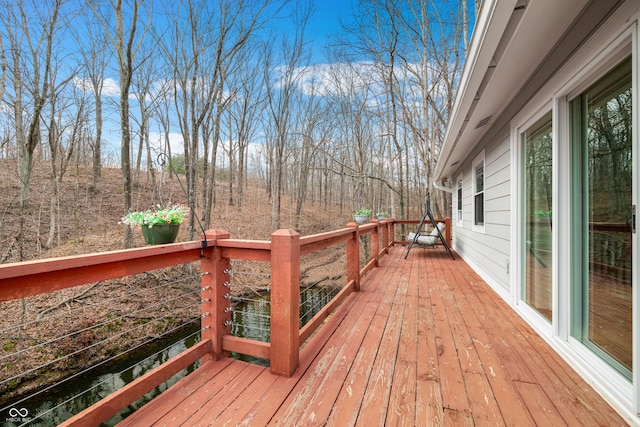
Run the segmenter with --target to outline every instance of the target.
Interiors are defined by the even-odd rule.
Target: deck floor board
[[[274,376],[269,369],[226,359],[206,363],[148,404],[121,422],[121,426],[137,425],[196,426],[282,425],[286,426],[423,425],[518,425],[582,426],[587,425],[626,425],[623,419],[582,379],[503,301],[461,260],[453,261],[444,250],[414,248],[405,261],[406,248],[394,247],[380,262],[380,266],[362,281],[361,291],[347,298],[301,352],[300,367],[288,378]]]

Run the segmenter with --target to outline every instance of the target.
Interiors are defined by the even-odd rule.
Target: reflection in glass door
[[[552,234],[552,151],[553,147],[552,130],[552,117],[550,112],[522,133],[524,160],[523,170],[524,174],[523,181],[525,186],[523,194],[524,230],[523,248],[524,272],[522,295],[522,300],[550,322],[552,321],[552,269],[553,257]]]
[[[579,261],[576,276],[582,277],[579,292],[581,299],[576,310],[580,313],[574,333],[587,346],[627,377],[631,378],[632,364],[632,287],[631,264],[632,258],[631,231],[633,170],[632,165],[632,120],[631,61],[627,60],[583,93],[579,98],[572,102],[573,127],[575,148],[579,151],[579,165],[581,180],[580,202],[573,218],[580,225],[574,231],[574,244],[578,244]]]

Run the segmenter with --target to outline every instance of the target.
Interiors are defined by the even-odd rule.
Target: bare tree
[[[100,181],[102,166],[102,143],[103,121],[103,104],[102,100],[105,76],[105,71],[110,60],[112,51],[108,49],[108,39],[96,28],[93,15],[85,16],[84,25],[81,32],[77,30],[75,37],[78,42],[78,48],[83,60],[81,66],[86,74],[86,78],[81,80],[83,88],[92,92],[94,97],[95,110],[95,129],[92,147],[92,189],[95,193],[99,192]]]
[[[411,81],[402,99],[403,109],[403,121],[412,137],[412,146],[426,177],[425,190],[431,186],[432,173],[440,151],[440,145],[445,133],[450,111],[453,107],[457,80],[464,61],[464,53],[468,47],[469,28],[468,5],[466,1],[458,3],[453,2],[444,3],[437,6],[426,0],[420,0],[409,3],[408,13],[401,14],[401,25],[407,36],[408,47],[415,53],[413,63],[406,61],[404,67]],[[438,216],[444,216],[450,204],[450,196],[443,192],[436,192],[432,200],[432,207]],[[411,101],[416,98],[422,101],[417,104]]]
[[[162,47],[167,61],[172,69],[174,85],[174,105],[183,139],[187,198],[192,213],[189,225],[191,238],[194,234],[194,217],[196,209],[196,183],[198,158],[200,153],[199,140],[201,127],[210,114],[215,94],[216,86],[204,73],[209,69],[209,62],[215,43],[217,33],[216,27],[209,24],[215,21],[215,8],[208,2],[187,1],[182,9],[175,15],[171,30],[164,35]]]
[[[261,84],[261,58],[255,45],[248,45],[239,52],[234,72],[229,74],[230,81],[229,86],[234,88],[234,96],[230,99],[230,103],[225,112],[225,119],[227,127],[226,140],[226,150],[229,160],[229,205],[234,205],[238,210],[242,209],[244,198],[244,191],[247,184],[248,151],[250,142],[258,130],[259,122],[259,115],[264,105],[264,90]]]
[[[372,200],[368,191],[368,186],[374,175],[371,170],[374,148],[372,143],[380,137],[375,135],[380,133],[376,121],[376,116],[370,109],[370,105],[375,101],[373,84],[369,77],[375,70],[370,63],[364,64],[345,60],[331,68],[331,77],[334,90],[330,100],[339,131],[333,136],[332,145],[328,146],[326,153],[331,156],[332,162],[338,169],[333,172],[340,177],[339,193],[345,199],[341,199],[341,209],[344,202],[349,201],[349,208],[356,210],[361,207],[371,207]]]
[[[38,2],[24,1],[6,2],[2,5],[3,13],[1,14],[8,41],[8,55],[2,57],[3,65],[11,79],[13,92],[5,92],[5,101],[12,110],[15,130],[16,144],[19,148],[20,164],[18,174],[20,181],[20,219],[18,236],[20,259],[24,259],[23,247],[25,218],[29,211],[31,175],[33,167],[35,149],[41,145],[41,120],[43,111],[49,99],[53,94],[51,73],[54,59],[54,46],[58,41],[56,37],[62,25],[59,17],[62,1],[47,2],[44,6]]]
[[[4,42],[4,38],[2,32],[0,32],[0,47],[3,49],[0,49],[0,100],[2,100],[4,96],[6,88],[8,69],[8,63],[4,47],[5,46]]]
[[[159,150],[163,155],[157,157],[161,167],[169,174],[161,173],[161,178],[158,182],[158,186],[157,191],[162,194],[165,176],[173,177],[173,163],[171,141],[170,137],[171,133],[172,123],[170,117],[170,113],[173,102],[171,98],[173,91],[172,87],[173,83],[169,79],[164,79],[158,87],[155,94],[157,105],[154,116],[159,124],[160,131]]]
[[[175,83],[175,107],[184,142],[185,165],[188,199],[193,214],[196,210],[196,181],[201,144],[206,155],[204,159],[203,181],[207,184],[203,191],[203,205],[202,214],[205,228],[209,226],[214,197],[215,179],[215,166],[220,135],[221,117],[236,89],[225,92],[228,86],[229,72],[236,63],[235,59],[250,37],[266,21],[263,13],[270,2],[266,0],[241,1],[231,6],[224,0],[219,0],[218,4],[206,1],[188,1],[185,6],[184,15],[177,14],[170,33],[165,38],[163,47],[167,61],[172,65]],[[192,215],[190,227],[193,234],[194,219]]]
[[[146,170],[152,183],[152,188],[156,187],[156,180],[155,171],[153,167],[153,158],[151,150],[150,135],[150,120],[162,98],[154,93],[154,88],[158,87],[161,79],[160,74],[160,70],[154,63],[152,59],[157,53],[154,47],[155,43],[145,43],[142,48],[139,54],[140,60],[134,71],[132,78],[132,84],[138,104],[139,109],[138,132],[138,139],[139,143],[136,151],[135,182],[139,182],[143,153],[146,160]]]
[[[229,205],[235,205],[238,210],[242,209],[247,181],[248,155],[249,145],[258,130],[259,122],[259,115],[264,105],[264,91],[261,82],[260,65],[260,58],[251,54],[255,54],[248,45],[248,49],[243,49],[237,62],[238,66],[230,76],[231,80],[230,85],[235,88],[234,97],[230,101],[229,107],[226,112],[227,131],[226,138],[228,142],[226,148],[229,159]]]
[[[390,144],[393,150],[390,158],[395,160],[395,182],[389,183],[397,197],[400,217],[405,217],[405,170],[406,148],[403,144],[399,120],[398,59],[402,55],[401,48],[401,29],[398,21],[400,12],[395,1],[375,1],[373,2],[359,2],[358,7],[358,12],[353,24],[345,29],[356,39],[347,54],[353,58],[362,57],[370,59],[374,66],[369,68],[370,73],[367,77],[371,91],[370,95],[374,101],[369,103],[367,107],[377,117],[376,124],[378,131],[378,135],[374,137],[379,145]],[[378,175],[376,179],[385,179]],[[372,193],[369,198],[374,198]]]
[[[371,97],[365,109],[376,117],[373,125],[379,132],[372,137],[377,151],[385,153],[394,171],[393,176],[385,176],[385,168],[380,168],[368,179],[383,183],[395,196],[395,204],[400,215],[405,217],[413,199],[424,200],[425,192],[431,188],[432,171],[439,152],[439,145],[452,105],[455,87],[464,51],[468,11],[459,0],[444,1],[436,3],[426,0],[414,0],[407,2],[394,0],[380,1],[358,2],[353,23],[343,28],[350,38],[341,40],[342,53],[350,63],[374,64],[366,80],[371,90]],[[380,204],[385,197],[381,192],[385,186],[371,186],[373,192],[366,197]],[[434,207],[446,207],[446,194],[440,194],[434,199]],[[410,161],[417,156],[421,158],[420,164]],[[416,183],[415,188],[409,188],[411,183]],[[421,201],[413,206],[423,206]]]
[[[212,80],[216,86],[215,106],[212,123],[213,127],[212,137],[214,148],[221,137],[221,117],[239,90],[235,87],[229,87],[228,93],[223,93],[228,84],[232,72],[237,70],[241,53],[247,48],[246,44],[251,36],[267,22],[264,12],[270,3],[268,0],[259,0],[254,4],[242,2],[238,4],[237,12],[227,13],[231,10],[221,12],[220,21],[220,36],[216,49],[214,72]],[[207,197],[205,197],[203,215],[205,227],[209,227],[211,222],[211,213],[214,200],[216,152],[212,151],[212,167],[209,176],[209,184]],[[277,3],[271,7],[278,9]]]
[[[315,170],[314,163],[320,147],[327,134],[326,129],[321,126],[328,114],[321,101],[320,97],[316,96],[313,84],[309,84],[304,96],[299,102],[301,107],[299,120],[300,131],[299,135],[301,143],[296,149],[298,155],[294,157],[297,164],[295,168],[296,174],[294,181],[294,185],[295,191],[294,196],[295,204],[294,229],[299,229],[301,218],[307,197],[309,186],[309,181],[314,181],[311,177]]]
[[[291,130],[294,124],[293,111],[295,107],[292,102],[299,87],[299,81],[304,72],[304,66],[308,65],[308,54],[305,50],[305,40],[304,35],[310,16],[310,9],[298,4],[301,8],[295,11],[294,33],[291,39],[286,36],[282,36],[280,48],[277,54],[282,56],[276,60],[274,51],[268,45],[265,57],[266,62],[264,79],[267,96],[268,119],[271,123],[273,132],[269,137],[273,156],[271,158],[272,227],[273,231],[281,227],[281,199],[284,181],[286,153]]]
[[[76,90],[72,99],[68,102],[59,94],[51,98],[47,138],[50,153],[51,173],[50,177],[52,192],[50,199],[50,215],[48,239],[45,245],[48,249],[54,244],[57,235],[59,245],[59,232],[60,190],[63,177],[78,145],[83,130],[87,123],[86,110],[87,101],[84,94]],[[65,120],[66,114],[70,116],[69,120]]]
[[[119,76],[119,103],[121,142],[121,166],[123,182],[123,194],[124,214],[130,210],[132,203],[131,139],[130,110],[129,97],[136,57],[149,25],[139,30],[138,26],[142,17],[141,13],[143,10],[144,0],[132,0],[128,6],[126,15],[124,11],[123,0],[111,0],[111,6],[115,24],[104,19],[112,15],[108,13],[102,13],[94,4],[94,13],[102,25],[105,37],[109,40],[116,54]],[[133,246],[133,236],[132,231],[129,227],[125,227],[124,246],[128,248]],[[151,20],[152,12],[147,10],[147,18]]]

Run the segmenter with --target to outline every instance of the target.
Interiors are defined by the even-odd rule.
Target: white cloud
[[[169,153],[165,148],[167,138],[164,138],[166,134],[157,132],[150,132],[149,137],[153,157],[154,154],[156,157],[161,153]],[[184,141],[182,133],[172,132],[168,134],[168,140],[171,150],[172,155],[184,154]],[[154,157],[153,162],[157,161]]]
[[[105,96],[115,97],[119,96],[120,92],[119,84],[115,80],[111,78],[106,78],[103,83],[103,87],[102,94]],[[86,78],[82,78],[76,77],[73,81],[75,86],[83,91],[88,92],[93,92],[93,88],[90,79]]]
[[[374,105],[384,99],[385,93],[382,73],[386,71],[383,65],[369,61],[359,61],[361,62],[344,63],[319,64],[297,68],[293,71],[300,91],[306,95],[323,96],[366,96],[368,103]],[[424,74],[420,64],[410,63],[408,64],[398,64],[395,71],[401,90],[406,91],[409,97],[412,91],[420,93],[417,77]],[[426,70],[427,75],[422,77],[428,80],[428,85],[433,86],[439,92],[443,84],[439,77],[440,72],[438,68],[429,65]],[[286,67],[277,67],[274,71],[273,85],[277,88],[281,86]],[[420,98],[415,102],[421,102]]]
[[[298,89],[306,95],[325,96],[338,95],[347,91],[360,93],[369,91],[374,94],[383,92],[377,82],[381,81],[379,65],[369,61],[361,61],[353,63],[342,63],[320,64],[295,68],[293,72],[298,84]],[[286,73],[286,67],[277,67],[274,71],[273,85],[277,88],[282,85],[284,73]]]
[[[116,81],[111,78],[107,78],[104,80],[103,87],[103,95],[110,96],[119,96],[120,94],[120,89],[119,85]]]
[[[335,64],[318,64],[310,66],[300,67],[295,68],[292,72],[298,84],[299,88],[305,95],[328,96],[339,92],[339,86],[347,75],[355,75],[347,64],[333,63]],[[274,71],[274,77],[273,84],[275,88],[282,87],[285,74],[287,71],[286,67],[277,67]]]

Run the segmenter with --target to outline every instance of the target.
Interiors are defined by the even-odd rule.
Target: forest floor
[[[134,347],[150,336],[163,336],[199,314],[199,276],[188,274],[183,266],[122,279],[96,283],[39,296],[0,303],[0,404],[19,394],[23,394]],[[77,169],[66,171],[60,191],[60,220],[56,227],[55,243],[47,248],[52,188],[48,163],[35,165],[31,182],[31,209],[24,217],[24,237],[19,239],[20,212],[18,207],[19,185],[16,160],[0,159],[0,264],[37,259],[60,257],[122,249],[124,244],[124,226],[117,224],[123,214],[122,177],[119,169],[103,169],[98,191],[93,191],[91,170]],[[229,182],[217,182],[216,199],[210,228],[227,230],[234,239],[268,240],[272,231],[271,204],[266,190],[255,185],[247,186],[242,206],[229,203]],[[154,186],[148,174],[142,172],[134,185],[133,205],[135,210],[146,210],[156,203],[186,203],[184,176],[169,178],[168,174],[157,174]],[[297,232],[306,235],[342,228],[352,219],[350,206],[341,212],[338,206],[325,206],[318,201],[306,204]],[[302,260],[302,284],[319,283],[333,286],[340,281],[334,272],[343,270],[344,258],[335,250],[326,250]],[[245,275],[234,278],[238,283],[266,276],[267,265],[247,262],[232,267]],[[283,197],[281,228],[295,228],[294,203],[287,197]],[[140,230],[134,230],[134,246],[145,246]],[[190,241],[187,227],[182,226],[177,241]],[[201,232],[197,230],[193,234],[197,240]]]
[[[123,214],[123,195],[122,176],[119,169],[103,169],[98,192],[92,191],[92,177],[90,169],[69,170],[64,175],[59,203],[61,219],[57,225],[55,244],[50,248],[44,248],[48,237],[52,188],[49,165],[41,164],[35,166],[31,181],[31,209],[25,217],[25,236],[22,242],[16,241],[19,227],[19,183],[16,160],[0,159],[0,263],[99,252],[123,248],[124,235],[123,226],[118,223]],[[242,206],[229,204],[229,182],[218,182],[216,187],[215,205],[212,211],[211,228],[229,231],[232,238],[267,240],[272,232],[271,214],[272,206],[266,190],[251,183],[246,189]],[[147,173],[143,172],[133,185],[133,210],[145,210],[158,203],[169,204],[186,202],[184,174],[178,177],[156,173],[156,184],[153,185]],[[305,235],[341,228],[352,219],[351,207],[345,207],[342,213],[336,205],[326,206],[319,201],[311,203],[307,201],[297,231]],[[295,228],[295,205],[292,199],[284,195],[281,207],[281,228]],[[144,242],[140,233],[135,231],[135,246],[143,246]],[[182,226],[178,240],[187,240],[188,229]],[[23,249],[20,257],[20,242]],[[201,233],[197,229],[195,237]]]

